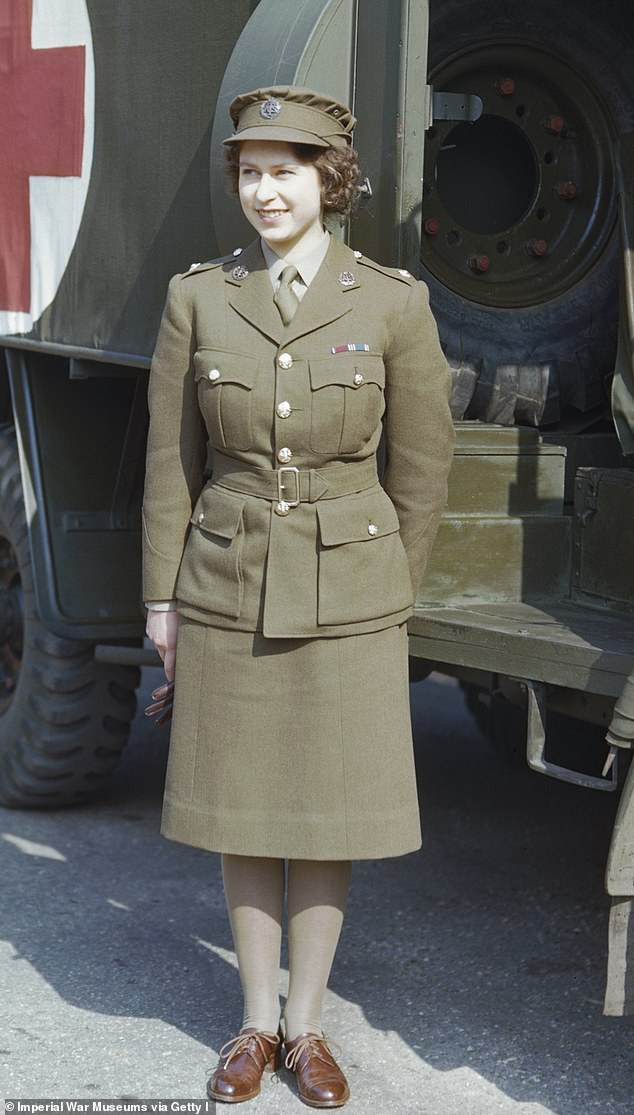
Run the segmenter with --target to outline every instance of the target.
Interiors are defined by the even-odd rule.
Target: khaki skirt
[[[404,854],[420,847],[420,825],[410,724],[406,625],[354,636],[312,639],[266,639],[259,633],[223,630],[183,618],[178,641],[174,713],[161,830],[166,837],[209,850],[242,855],[329,860],[379,858]]]

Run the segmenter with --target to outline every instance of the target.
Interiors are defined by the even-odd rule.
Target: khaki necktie
[[[292,319],[299,305],[299,299],[292,288],[292,282],[299,277],[299,273],[296,267],[289,265],[281,272],[279,286],[274,295],[274,301],[278,309],[284,325],[288,325]]]

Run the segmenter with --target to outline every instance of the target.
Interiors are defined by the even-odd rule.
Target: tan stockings
[[[304,1032],[321,1033],[321,1007],[343,921],[351,868],[350,861],[317,861],[289,860],[288,865],[287,898],[289,965],[289,992],[283,1016],[285,1036],[291,1040]],[[284,860],[270,858],[222,855],[222,865],[224,886],[244,997],[243,1026],[276,1033],[279,1023],[278,981],[284,900]]]

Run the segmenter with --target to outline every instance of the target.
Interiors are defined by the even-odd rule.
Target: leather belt
[[[348,462],[316,469],[299,469],[294,466],[282,466],[276,470],[254,468],[216,452],[213,461],[212,486],[219,486],[241,493],[275,501],[274,511],[284,516],[293,508],[304,502],[312,503],[322,499],[331,499],[369,489],[378,483],[376,461],[374,457],[361,461]]]

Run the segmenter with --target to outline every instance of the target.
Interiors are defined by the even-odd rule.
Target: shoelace
[[[295,1071],[295,1067],[303,1053],[307,1053],[314,1056],[326,1064],[331,1064],[331,1059],[334,1059],[332,1052],[329,1047],[327,1039],[316,1037],[312,1035],[304,1035],[299,1039],[297,1044],[287,1055],[285,1059],[285,1067],[291,1071]]]
[[[224,1044],[219,1051],[219,1058],[224,1060],[224,1068],[228,1066],[232,1059],[243,1053],[249,1055],[257,1065],[257,1060],[254,1054],[254,1050],[248,1047],[255,1041],[266,1063],[270,1060],[271,1052],[264,1046],[264,1040],[276,1046],[280,1043],[280,1035],[264,1032],[260,1032],[239,1034]]]

